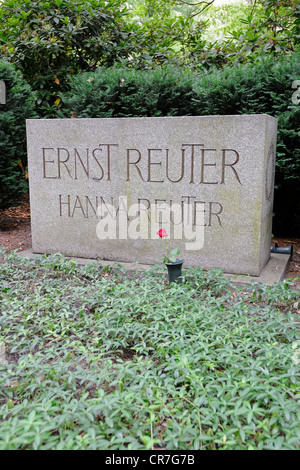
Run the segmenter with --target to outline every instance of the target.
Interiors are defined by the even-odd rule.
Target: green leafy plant
[[[59,113],[59,117],[115,117],[148,116],[176,116],[193,114],[195,106],[193,100],[196,96],[193,91],[193,81],[195,77],[176,67],[167,66],[147,71],[138,71],[131,68],[117,66],[108,68],[101,67],[94,73],[84,72],[73,77],[70,81],[70,91],[62,96],[64,104]]]
[[[299,291],[289,280],[270,287],[259,285],[234,287],[229,278],[217,271],[205,271],[201,268],[188,268],[181,288],[164,284],[164,276],[156,267],[146,272],[128,272],[116,265],[110,272],[102,269],[100,260],[83,267],[57,254],[31,260],[0,248],[0,334],[5,346],[7,362],[1,364],[0,385],[0,450],[7,450],[163,450],[296,450],[299,444],[299,407],[297,401],[299,390],[299,366],[294,359],[299,337],[297,322]]]
[[[232,36],[240,48],[240,54],[252,59],[266,52],[275,56],[288,53],[295,50],[299,50],[299,19],[300,11],[299,2],[292,0],[287,0],[278,2],[277,0],[258,0],[248,7],[248,16],[242,21],[246,26],[246,30],[241,31],[237,30],[231,32]]]
[[[176,248],[172,250],[169,250],[168,248],[167,239],[168,235],[166,229],[160,229],[157,233],[157,235],[161,238],[165,238],[165,243],[166,253],[163,258],[162,258],[165,263],[174,263],[176,260],[176,255],[179,255],[180,253],[180,249]]]
[[[134,32],[131,38],[134,48],[128,63],[139,68],[153,68],[166,62],[176,64],[198,71],[209,71],[216,67],[233,66],[243,63],[252,63],[271,56],[275,58],[299,51],[299,2],[295,0],[287,0],[279,2],[275,0],[257,0],[244,4],[227,4],[220,6],[215,6],[214,0],[207,2],[153,1],[143,3],[134,1],[131,21],[134,26]]]
[[[37,103],[40,114],[44,117],[53,117],[61,104],[61,93],[68,89],[68,76],[83,70],[93,70],[101,64],[111,65],[120,57],[128,55],[126,26],[123,25],[126,8],[124,0],[111,0],[107,2],[100,0],[88,0],[84,2],[77,0],[52,0],[44,1],[28,0],[22,1],[7,1],[0,5],[0,49],[1,53],[16,64],[28,82],[37,93]]]
[[[5,104],[0,104],[0,209],[4,209],[17,202],[26,193],[28,186],[26,176],[27,159],[26,138],[26,119],[38,117],[35,111],[35,94],[25,80],[20,72],[16,70],[14,66],[5,60],[0,60],[0,79],[5,83],[6,89],[6,95]]]

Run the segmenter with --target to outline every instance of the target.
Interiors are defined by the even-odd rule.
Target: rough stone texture
[[[270,254],[277,120],[267,115],[242,115],[232,116],[93,119],[27,120],[27,134],[33,253],[59,252],[68,256],[155,264],[164,253],[164,242],[156,234],[158,228],[165,227],[170,235],[169,248],[179,247],[186,265],[201,265],[208,268],[218,267],[229,273],[259,275],[269,259]],[[164,205],[178,204],[177,209],[172,215],[172,221],[179,224],[182,209],[184,218],[183,231],[187,237],[187,221],[193,221],[190,230],[197,231],[197,240],[205,242],[200,249],[190,250],[186,236],[181,240],[172,223],[168,226],[164,219],[160,224],[153,210],[161,207],[161,217],[166,217]],[[101,218],[96,208],[102,208],[102,215],[107,222],[107,204],[114,204],[117,220],[115,239],[99,239]],[[149,231],[138,238],[138,214],[131,204],[138,204],[144,225]],[[130,210],[127,219],[125,201]],[[112,219],[109,226],[114,227]]]

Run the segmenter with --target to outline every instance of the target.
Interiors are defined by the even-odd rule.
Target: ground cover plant
[[[2,248],[0,252],[0,314],[1,340],[5,345],[7,361],[0,365],[0,449],[178,449],[182,450],[295,449],[299,446],[299,409],[297,398],[299,391],[298,335],[299,292],[288,280],[271,287],[260,285],[241,289],[233,286],[227,277],[216,271],[204,272],[201,268],[185,270],[184,284],[168,287],[165,272],[149,271],[143,275],[125,272],[120,265],[113,268],[103,267],[98,260],[82,267],[57,254],[30,260]]]

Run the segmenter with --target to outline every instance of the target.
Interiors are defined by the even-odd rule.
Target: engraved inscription
[[[118,216],[120,210],[124,209],[118,197],[110,196],[106,197],[100,196],[91,197],[86,195],[75,196],[58,194],[59,213],[60,217],[69,218],[86,218],[97,217],[99,207],[103,207],[109,211],[109,207],[114,207],[115,216]],[[207,227],[218,226],[222,227],[221,214],[223,211],[223,206],[220,202],[214,201],[199,201],[196,196],[187,196],[183,195],[180,200],[181,208],[181,217],[175,221],[176,214],[171,213],[170,222],[175,225],[183,223],[185,221],[191,222],[192,226],[200,226]],[[138,214],[142,211],[146,212],[149,222],[151,222],[151,211],[154,207],[154,213],[163,213],[165,208],[172,208],[174,200],[159,199],[151,200],[147,198],[138,198],[136,204]],[[204,224],[203,222],[202,213],[204,213]]]
[[[54,147],[42,148],[42,166],[43,178],[48,179],[72,179],[76,180],[80,178],[96,180],[100,181],[104,178],[109,182],[111,178],[111,167],[112,147],[118,147],[118,144],[99,144],[99,147],[91,149],[90,148],[82,149],[75,148],[71,149],[60,147],[56,148]]]
[[[193,187],[204,185],[230,185],[235,184],[242,185],[240,174],[240,156],[238,150],[226,148],[207,148],[201,143],[182,143],[177,152],[173,149],[165,148],[158,146],[151,148],[127,148],[121,154],[119,143],[102,143],[97,146],[68,148],[64,147],[45,147],[41,149],[43,179],[70,180],[84,180],[113,182],[116,177],[114,173],[114,163],[124,162],[124,181],[134,184],[142,184],[141,189],[147,184],[177,184],[184,180]],[[197,227],[223,227],[222,218],[224,211],[223,203],[216,200],[202,200],[201,196],[182,195],[176,194],[180,201],[180,220],[175,214],[171,213],[170,220],[173,225],[179,225],[184,222],[186,217],[192,220],[192,225]],[[97,218],[99,207],[113,207],[116,216],[119,212],[118,198],[114,196],[75,195],[59,193],[58,198],[58,213],[61,218]],[[171,207],[174,201],[156,198],[153,202],[146,193],[130,203],[137,204],[138,212],[144,212],[150,222],[153,206],[162,215],[164,205]],[[271,182],[266,188],[266,193],[269,197]]]
[[[162,183],[168,181],[176,184],[185,179],[191,184],[207,185],[228,184],[238,183],[242,185],[239,173],[239,153],[233,149],[227,149],[205,148],[204,144],[184,143],[179,149],[180,163],[178,164],[177,156],[167,148],[158,148],[160,147],[142,149],[134,148],[127,148],[125,157],[118,152],[119,145],[115,143],[101,144],[95,148],[42,147],[42,175],[43,179],[74,180],[82,179],[102,181],[113,181],[112,168],[112,162],[118,160],[126,160],[124,171],[127,182]]]

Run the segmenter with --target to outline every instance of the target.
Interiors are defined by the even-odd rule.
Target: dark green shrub
[[[193,100],[196,96],[193,90],[193,76],[173,67],[167,67],[144,71],[136,71],[132,69],[114,67],[109,69],[101,68],[94,73],[82,73],[71,79],[71,91],[63,96],[64,104],[60,113],[60,117],[68,117],[72,116],[84,118],[93,117],[122,117],[155,116],[171,116],[190,115],[194,113],[194,105]]]
[[[84,70],[93,70],[101,64],[111,65],[119,58],[127,55],[127,39],[126,26],[123,22],[126,9],[124,0],[87,0],[83,2],[79,0],[49,0],[45,1],[29,0],[7,0],[0,7],[0,52],[16,65],[22,72],[24,77],[37,93],[37,102],[40,114],[45,117],[54,117],[60,102],[60,94],[68,88],[67,75]]]
[[[26,171],[26,119],[37,117],[34,111],[35,101],[35,96],[30,87],[24,80],[21,73],[6,61],[0,60],[0,80],[4,81],[6,88],[6,104],[0,104],[0,209],[8,207],[19,199],[27,190]]]

